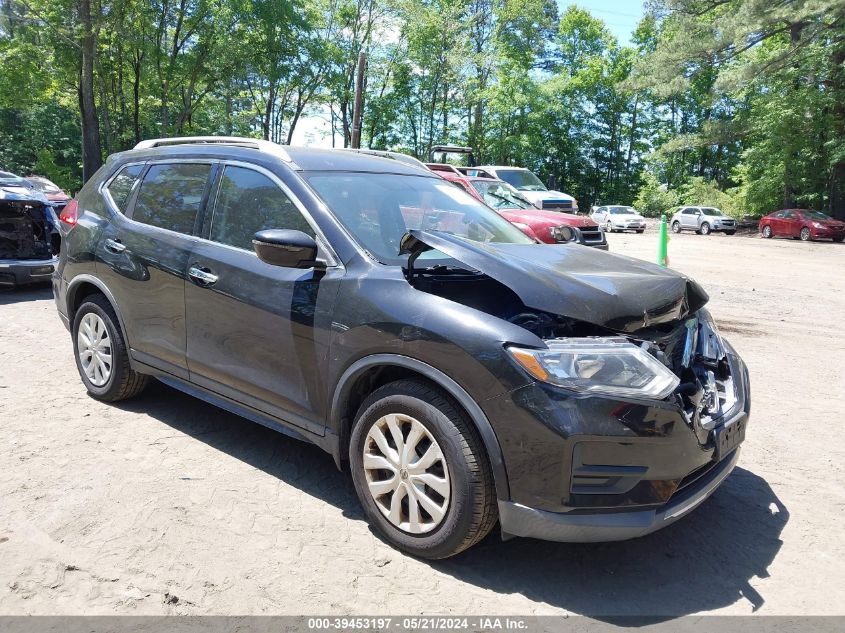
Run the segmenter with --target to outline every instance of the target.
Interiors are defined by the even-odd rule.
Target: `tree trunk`
[[[79,0],[78,8],[80,21],[82,26],[79,100],[82,138],[83,181],[87,181],[102,164],[100,145],[100,133],[95,101],[94,74],[95,40],[90,0]]]
[[[836,97],[833,106],[833,121],[832,125],[834,136],[842,142],[845,137],[845,72],[842,67],[845,62],[845,50],[840,43],[840,48],[831,55],[831,68],[834,75],[833,84],[833,93]],[[840,159],[833,164],[831,176],[830,203],[831,216],[841,220],[845,220],[845,160]]]

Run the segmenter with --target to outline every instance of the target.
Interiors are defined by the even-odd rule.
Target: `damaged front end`
[[[58,221],[51,206],[43,201],[6,192],[0,195],[0,285],[13,286],[31,282],[48,280],[53,271],[60,248],[60,234],[58,228]]]
[[[705,306],[708,296],[697,283],[678,273],[642,261],[572,245],[542,246],[474,242],[445,233],[410,231],[402,241],[402,252],[409,254],[406,276],[415,289],[450,299],[522,327],[537,337],[532,345],[503,342],[511,359],[533,379],[532,383],[486,403],[492,419],[509,420],[495,429],[507,461],[520,476],[511,480],[511,504],[500,503],[505,533],[561,540],[611,540],[639,535],[670,522],[704,499],[733,468],[744,434],[749,410],[747,369],[728,343],[722,339]],[[563,520],[556,513],[588,514],[623,510],[645,511],[636,521],[647,524],[611,530],[592,529],[606,519]],[[457,263],[423,267],[419,256],[432,248]],[[536,512],[555,513],[538,519]],[[579,521],[593,531],[578,527]]]
[[[580,383],[600,384],[593,393],[663,400],[674,394],[693,426],[707,430],[737,402],[724,342],[704,306],[709,297],[697,283],[680,274],[639,260],[596,252],[573,245],[542,247],[477,242],[441,232],[411,231],[401,240],[400,253],[408,255],[406,276],[414,288],[473,307],[530,331],[547,350],[511,350],[517,362],[534,377],[579,393],[592,393]],[[458,262],[460,266],[437,265],[425,268],[418,266],[420,256],[433,249]],[[651,381],[652,391],[640,387],[627,390],[612,383],[601,388],[602,374],[609,384],[614,376],[627,375],[629,380]],[[647,368],[652,359],[668,370],[664,376],[655,365]],[[553,368],[542,366],[544,355],[552,357]],[[635,376],[638,365],[646,368]]]

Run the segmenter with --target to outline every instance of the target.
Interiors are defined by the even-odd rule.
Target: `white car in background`
[[[639,233],[643,233],[646,227],[646,222],[644,217],[634,208],[630,206],[615,205],[599,206],[591,213],[591,218],[607,232],[615,232],[620,231],[633,230]]]
[[[507,166],[482,166],[478,167],[465,167],[457,168],[463,173],[470,176],[492,177],[507,182],[539,209],[570,213],[578,213],[578,204],[573,196],[559,191],[549,190],[543,182],[532,172],[526,168]]]

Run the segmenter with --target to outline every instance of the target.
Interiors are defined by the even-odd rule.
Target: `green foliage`
[[[810,206],[845,215],[845,4],[840,0],[798,0],[776,3],[759,0],[651,0],[629,46],[620,46],[603,21],[579,6],[559,6],[556,0],[107,0],[92,4],[91,31],[84,28],[80,0],[0,0],[0,167],[23,173],[37,170],[73,190],[81,180],[80,73],[85,35],[93,37],[93,93],[96,112],[85,125],[104,155],[130,148],[140,139],[166,135],[229,134],[263,137],[285,144],[310,116],[328,121],[334,145],[348,146],[352,135],[354,79],[359,52],[368,56],[361,142],[369,147],[405,150],[425,160],[436,143],[471,144],[480,162],[523,165],[577,198],[582,209],[594,204],[634,204],[651,216],[680,203],[709,204],[735,214],[760,214],[785,206]]]
[[[671,208],[680,204],[680,199],[679,195],[676,191],[670,190],[663,183],[662,185],[653,174],[646,172],[643,177],[643,182],[632,205],[642,214],[647,217],[658,217],[664,213],[668,213]]]
[[[705,206],[715,207],[732,216],[739,216],[741,213],[733,196],[726,192],[721,190],[715,181],[708,181],[700,177],[692,177],[680,187],[680,204],[686,205]]]

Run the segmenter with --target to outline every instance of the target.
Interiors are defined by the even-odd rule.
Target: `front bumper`
[[[0,287],[12,287],[29,284],[49,282],[58,262],[58,257],[40,260],[0,260]]]
[[[508,494],[499,497],[502,532],[506,536],[525,536],[562,541],[602,541],[634,538],[666,526],[701,503],[719,486],[735,466],[750,414],[750,388],[747,368],[728,342],[722,341],[723,361],[714,387],[721,405],[714,419],[709,417],[709,397],[701,382],[695,389],[687,370],[675,395],[662,401],[628,400],[573,394],[538,381],[483,403],[500,444],[508,476]],[[665,346],[665,353],[674,356],[684,348]],[[677,344],[687,339],[674,337]]]
[[[646,224],[643,222],[627,222],[625,223],[619,223],[621,224],[612,223],[613,229],[622,231],[629,230],[642,230],[646,228]]]
[[[654,509],[592,514],[556,513],[534,509],[517,503],[499,500],[498,505],[502,532],[505,537],[516,536],[563,542],[602,542],[626,540],[643,536],[667,526],[684,516],[706,500],[730,474],[738,462],[740,448],[737,448],[705,476],[661,507]]]
[[[826,239],[845,238],[845,230],[827,227],[821,228],[813,227],[811,230],[811,237],[818,239]]]

